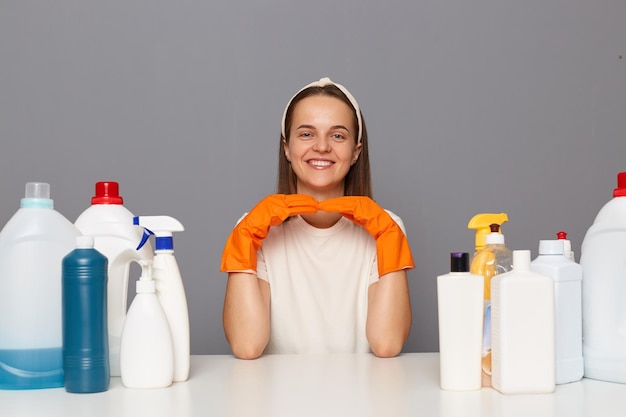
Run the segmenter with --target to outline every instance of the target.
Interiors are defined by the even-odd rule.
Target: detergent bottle
[[[513,254],[513,263],[511,271],[496,275],[492,280],[491,286],[492,328],[492,384],[495,389],[504,394],[527,394],[550,393],[555,390],[555,353],[554,284],[552,278],[530,270],[530,250],[515,250]]]
[[[94,249],[94,238],[90,236],[78,236],[76,240],[76,248],[62,259],[62,294],[64,386],[67,392],[80,393],[89,393],[107,391],[110,378],[106,309],[107,273],[107,258]]]
[[[84,210],[76,220],[75,224],[82,234],[94,237],[94,248],[108,258],[107,313],[108,333],[111,376],[120,376],[119,361],[120,337],[127,311],[128,285],[131,263],[143,260],[151,260],[153,256],[151,247],[149,243],[138,251],[136,247],[144,231],[132,224],[134,215],[123,205],[123,198],[119,194],[119,183],[110,181],[103,181],[95,183],[95,194],[91,200],[91,206]]]
[[[587,231],[581,246],[580,264],[582,268],[583,340],[584,376],[588,378],[621,383],[626,383],[626,172],[620,172],[617,177],[617,187],[613,192],[613,199],[609,200],[599,211],[593,223]]]
[[[482,384],[486,387],[491,387],[491,289],[491,280],[495,275],[510,271],[512,266],[512,251],[505,246],[504,236],[501,232],[501,225],[509,219],[506,213],[482,213],[474,216],[468,224],[468,228],[476,230],[475,243],[475,252],[470,265],[470,273],[483,276],[484,280],[484,312],[483,331]]]
[[[554,281],[555,305],[555,322],[556,374],[556,384],[562,384],[580,380],[583,376],[582,327],[582,297],[581,292],[582,270],[580,265],[573,261],[565,255],[563,238],[555,240],[540,240],[539,244],[538,255],[531,263],[530,267],[532,271],[549,276]]]
[[[28,182],[25,188],[25,196],[21,201],[19,210],[11,217],[0,233],[0,389],[11,389],[15,390],[60,387],[64,386],[62,347],[62,258],[75,248],[76,237],[80,235],[78,229],[67,219],[53,208],[49,184],[41,182]]]
[[[174,382],[186,381],[189,375],[190,361],[190,335],[188,309],[183,282],[179,267],[174,255],[173,232],[179,232],[184,230],[183,225],[177,220],[169,216],[136,216],[133,223],[145,229],[144,237],[139,245],[140,249],[151,234],[155,236],[155,252],[153,262],[153,278],[155,282],[157,296],[166,314],[172,334],[174,353]]]
[[[123,385],[129,388],[164,388],[172,385],[174,372],[174,356],[171,332],[166,316],[156,294],[156,287],[152,275],[152,261],[139,261],[143,271],[136,285],[137,293],[130,306],[122,331],[120,349],[120,372]]]

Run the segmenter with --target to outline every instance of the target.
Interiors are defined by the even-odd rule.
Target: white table
[[[432,417],[509,416],[532,417],[555,416],[576,417],[580,416],[605,417],[626,415],[626,385],[584,379],[580,382],[557,386],[555,393],[539,395],[503,395],[492,389],[464,392],[448,392],[439,389],[439,362],[437,353],[409,353],[390,359],[380,359],[368,354],[346,355],[269,355],[253,361],[243,361],[227,355],[192,356],[190,380],[165,389],[143,390],[123,388],[120,378],[112,378],[109,391],[95,394],[69,394],[63,388],[42,390],[0,391],[0,417],[40,416],[85,417],[113,416],[120,417],[248,416],[289,417],[311,416],[322,417],[381,416],[386,417],[419,416]]]

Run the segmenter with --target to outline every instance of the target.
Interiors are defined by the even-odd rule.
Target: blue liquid
[[[0,350],[0,389],[11,390],[21,390],[63,387],[64,383],[63,369],[62,348],[29,349]]]

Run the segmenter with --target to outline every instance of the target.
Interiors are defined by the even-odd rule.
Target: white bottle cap
[[[35,198],[50,199],[50,187],[49,183],[39,182],[30,182],[25,184],[25,198]]]
[[[487,245],[492,244],[504,244],[505,240],[504,235],[499,233],[494,232],[489,234],[485,237],[485,241]]]
[[[529,250],[513,250],[513,263],[512,267],[516,270],[527,271],[530,269],[530,265],[531,255]]]
[[[89,249],[94,247],[94,237],[92,236],[77,236],[76,239],[76,248],[81,249]]]
[[[540,255],[564,255],[564,240],[540,240],[539,245],[539,251],[538,249]]]

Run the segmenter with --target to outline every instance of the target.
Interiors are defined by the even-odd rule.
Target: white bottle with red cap
[[[617,188],[614,189],[613,198],[602,207],[585,236],[581,246],[580,264],[583,272],[582,284],[584,377],[619,383],[626,383],[626,204],[626,172],[620,172],[617,177]]]
[[[556,369],[556,384],[564,384],[580,380],[583,376],[582,329],[582,317],[581,292],[582,270],[581,266],[569,258],[565,253],[564,239],[556,240],[540,240],[537,257],[531,263],[531,270],[551,277],[554,282],[555,304],[555,329]]]
[[[94,248],[107,257],[108,261],[107,313],[110,365],[111,376],[120,376],[119,360],[120,340],[122,330],[127,311],[128,283],[131,263],[153,259],[153,251],[149,243],[137,251],[137,247],[143,236],[143,229],[132,224],[134,216],[123,204],[123,199],[119,194],[119,186],[117,182],[104,181],[95,183],[95,194],[92,198],[90,207],[85,210],[75,221],[75,225],[82,234],[94,237]]]

